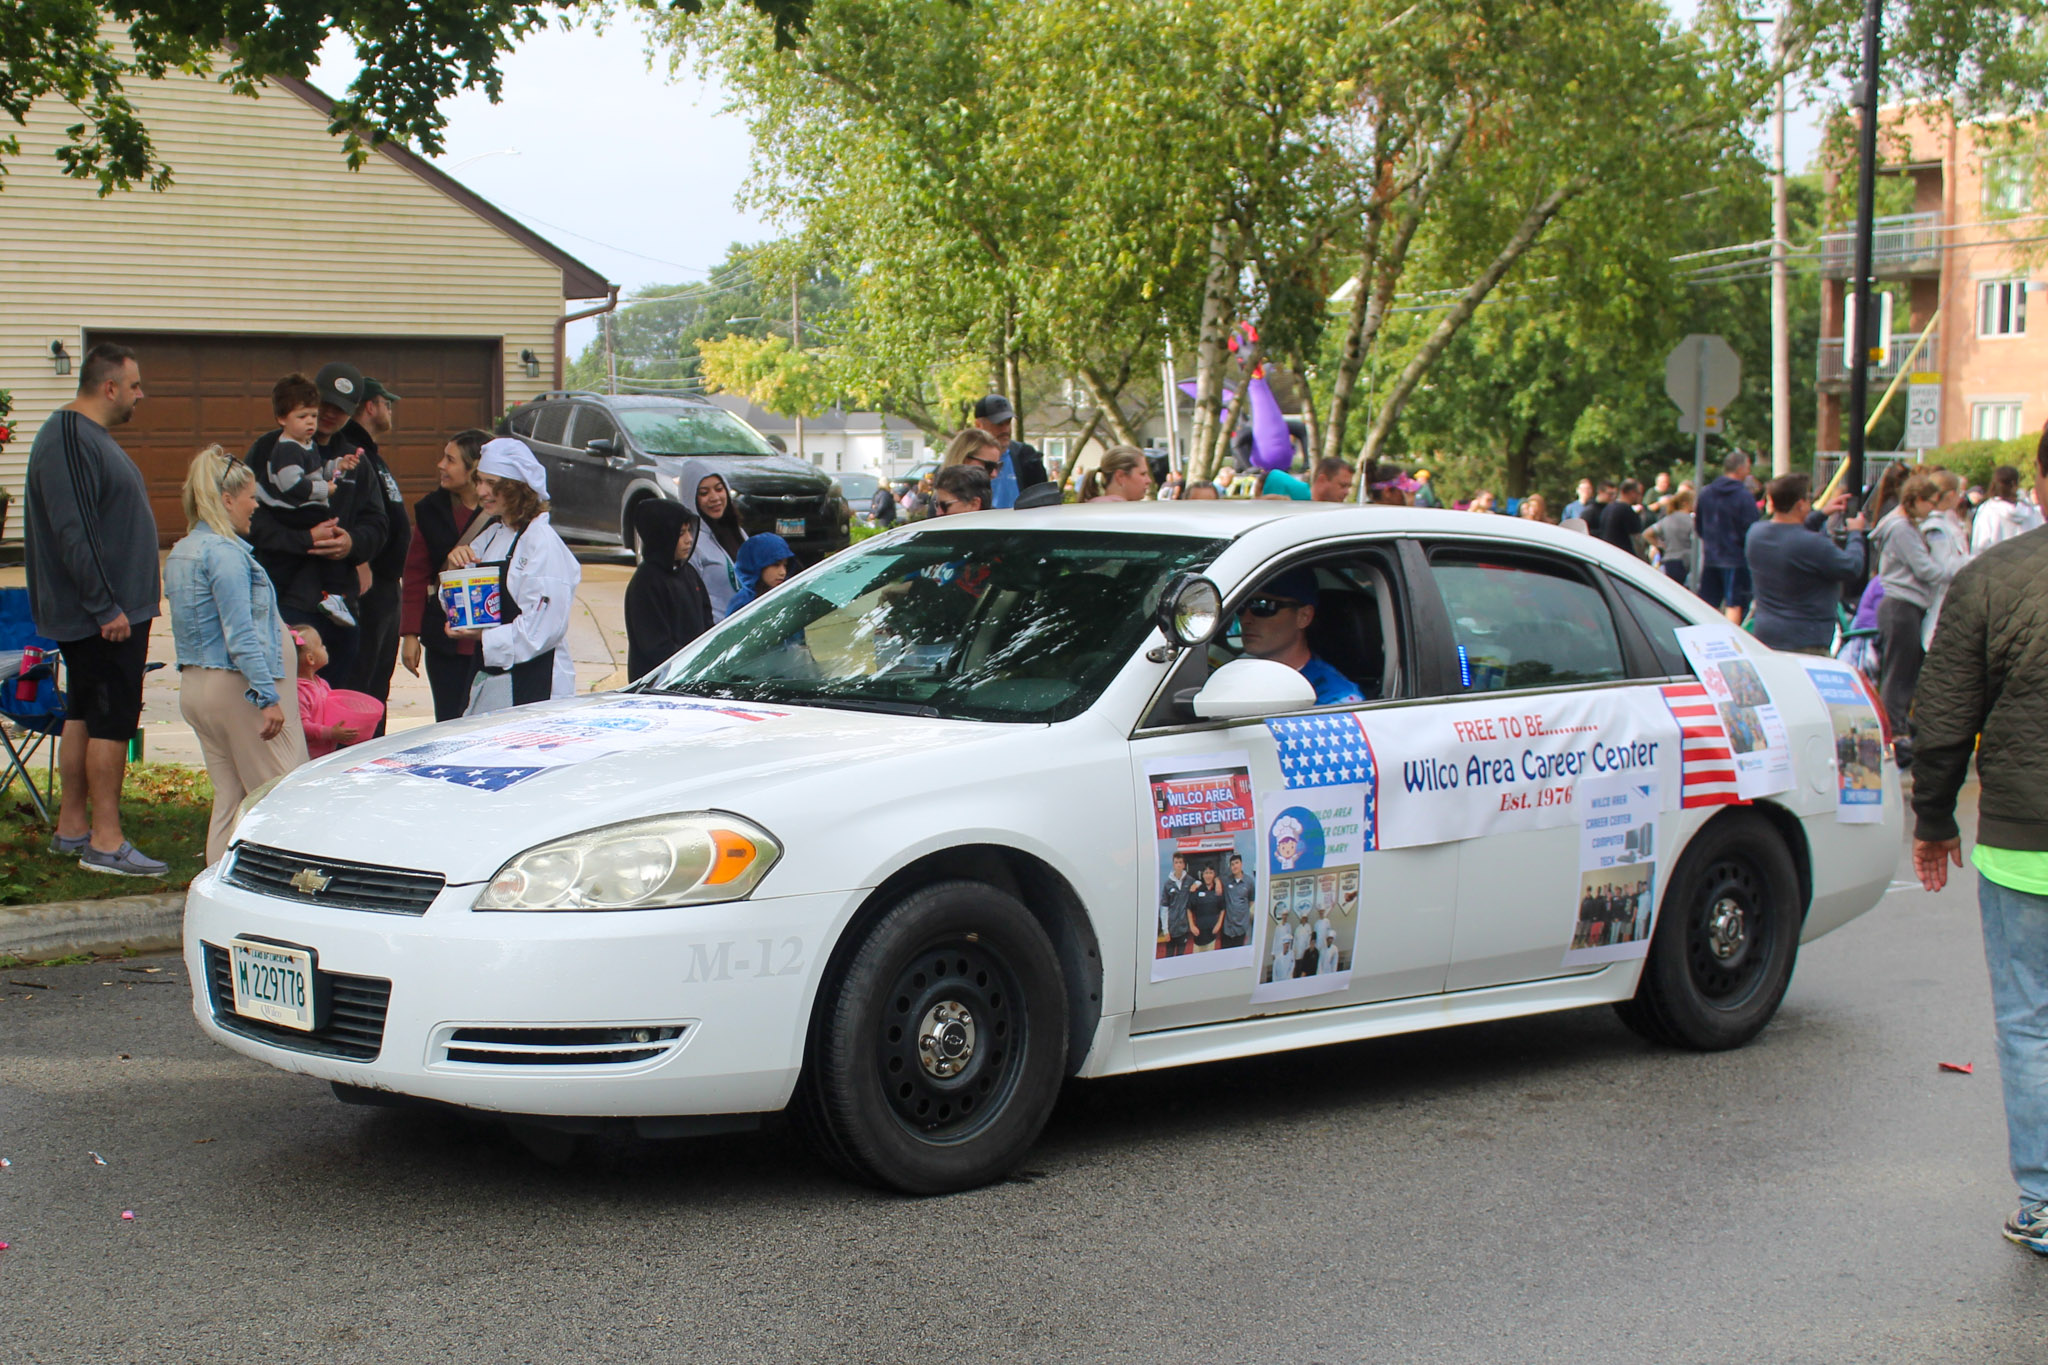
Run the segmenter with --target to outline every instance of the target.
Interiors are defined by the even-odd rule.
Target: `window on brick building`
[[[2024,334],[2026,327],[2026,297],[2028,282],[2024,279],[1981,281],[1979,285],[1978,336],[1983,337],[2014,336]]]

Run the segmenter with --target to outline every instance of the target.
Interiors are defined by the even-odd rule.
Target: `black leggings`
[[[439,722],[461,717],[467,708],[472,681],[479,666],[479,654],[445,653],[423,649],[425,669],[433,700],[435,720]]]
[[[1909,713],[1924,659],[1921,637],[1926,609],[1888,594],[1880,601],[1878,613],[1880,671],[1880,695],[1887,711],[1894,739],[1910,739]]]

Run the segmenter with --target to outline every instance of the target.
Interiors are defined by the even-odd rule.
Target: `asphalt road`
[[[196,1032],[178,958],[0,973],[0,1235],[0,1361],[550,1361],[1711,1362],[2039,1360],[2048,1319],[2048,1264],[2004,1243],[1995,1229],[2012,1204],[1972,880],[1935,897],[1900,889],[1871,914],[1806,949],[1779,1019],[1744,1051],[1684,1056],[1643,1045],[1601,1009],[1071,1087],[1024,1175],[987,1191],[917,1202],[848,1187],[820,1171],[786,1132],[678,1142],[599,1141],[563,1169],[536,1161],[498,1131],[446,1118],[341,1107],[324,1086],[229,1055]],[[1974,1076],[1939,1072],[1938,1061],[1975,1062]]]

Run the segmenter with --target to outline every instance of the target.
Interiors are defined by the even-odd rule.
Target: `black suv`
[[[813,563],[849,545],[851,509],[831,477],[807,463],[777,452],[751,426],[712,403],[687,398],[550,391],[511,409],[498,430],[525,440],[548,472],[552,525],[567,540],[638,548],[632,528],[632,508],[644,498],[661,498],[694,507],[694,490],[679,489],[680,457],[706,458],[719,467],[738,505],[747,534],[782,534],[805,564]]]

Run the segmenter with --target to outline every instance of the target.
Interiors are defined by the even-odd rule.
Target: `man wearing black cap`
[[[335,562],[353,566],[368,563],[384,545],[389,525],[381,486],[375,480],[356,478],[341,484],[330,505],[332,517],[309,528],[293,527],[263,503],[257,507],[249,536],[259,562],[270,575],[277,590],[280,612],[289,624],[317,626],[330,656],[321,677],[334,686],[352,686],[360,632],[355,624],[345,624],[321,607],[322,568]],[[343,432],[363,400],[365,380],[353,366],[338,362],[323,366],[314,379],[320,400],[314,439],[315,453],[322,462],[338,460],[358,448]],[[254,468],[265,468],[280,431],[274,428],[254,441],[244,459]],[[343,593],[352,616],[360,598],[359,578],[350,581],[357,591]]]
[[[1305,633],[1314,618],[1319,592],[1314,569],[1302,568],[1279,574],[1240,607],[1237,616],[1245,656],[1280,662],[1301,672],[1315,689],[1315,704],[1320,707],[1365,701],[1361,688],[1311,650]]]
[[[382,547],[364,564],[364,580],[357,614],[361,633],[353,688],[386,703],[397,658],[402,577],[412,532],[403,493],[379,450],[379,441],[392,432],[398,395],[375,378],[362,379],[362,398],[350,422],[340,430],[343,438],[355,442],[363,459],[359,479],[367,485],[365,495],[381,498],[388,528]],[[378,733],[383,734],[384,722],[380,721]]]
[[[1003,509],[1014,508],[1019,493],[1025,489],[1048,482],[1042,456],[1033,446],[1012,439],[1014,424],[1014,411],[1008,399],[999,394],[988,394],[976,401],[973,410],[974,425],[994,437],[1004,447],[999,468],[991,474],[993,507]]]

